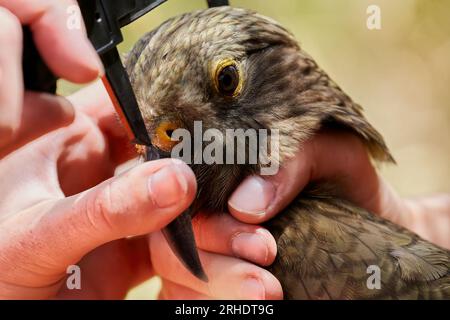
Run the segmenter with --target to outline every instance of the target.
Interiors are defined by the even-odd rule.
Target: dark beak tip
[[[210,282],[209,281],[209,280],[206,274],[203,270],[200,270],[194,274],[197,278],[206,283]]]
[[[193,262],[196,260],[188,259],[183,259],[183,257],[177,255],[180,260],[186,269],[194,276],[198,279],[206,283],[210,282],[209,281],[208,277],[205,272],[199,259],[198,262]]]
[[[199,279],[205,282],[208,282],[208,278],[205,273],[200,260],[193,232],[189,210],[185,210],[181,215],[176,218],[163,229],[163,233],[170,247],[179,260],[189,272]]]
[[[163,233],[171,248],[180,261],[188,270],[192,274],[197,278],[204,282],[209,282],[208,277],[204,271],[198,254],[192,227],[190,214],[187,210],[178,217],[173,220],[170,224],[163,229]],[[164,158],[170,158],[170,154],[165,153],[151,145],[146,147],[145,161],[149,161]]]

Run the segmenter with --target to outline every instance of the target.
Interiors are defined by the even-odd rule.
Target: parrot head
[[[278,139],[277,156],[275,161],[273,152],[269,152],[270,160],[282,165],[284,160],[295,154],[303,142],[324,126],[332,126],[351,130],[361,138],[375,160],[392,160],[382,137],[364,118],[361,107],[352,101],[318,66],[312,58],[301,49],[292,34],[275,21],[252,11],[225,6],[184,14],[170,19],[138,41],[128,55],[125,63],[152,145],[146,148],[146,156],[148,160],[169,156],[177,145],[172,136],[181,129],[195,137],[195,123],[201,123],[202,131],[215,130],[214,142],[228,152],[230,145],[235,143],[235,138],[227,138],[227,130],[266,130],[269,136],[276,131]],[[207,143],[202,141],[199,152],[191,142],[191,166],[198,180],[198,190],[196,199],[192,205],[192,213],[201,208],[211,211],[225,211],[228,197],[245,176],[259,171],[264,166],[259,157],[252,163],[207,163],[194,161],[195,155],[206,147]],[[184,255],[179,250],[196,251],[195,242],[192,235],[183,228],[171,228],[168,235],[174,243],[172,247],[179,257]],[[181,258],[190,270],[202,269],[195,261]],[[252,151],[259,151],[260,143]]]

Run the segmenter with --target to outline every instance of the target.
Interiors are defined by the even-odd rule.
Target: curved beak
[[[163,233],[170,247],[177,257],[190,272],[200,280],[207,282],[208,280],[201,263],[198,253],[192,226],[190,209],[186,209],[181,215],[176,218],[163,229]],[[164,158],[170,158],[170,153],[164,152],[152,146],[146,146],[145,160],[148,161]]]

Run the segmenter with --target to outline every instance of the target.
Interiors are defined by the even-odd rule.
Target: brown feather
[[[173,119],[182,123],[191,132],[194,120],[202,120],[204,129],[215,128],[223,132],[227,129],[280,129],[280,153],[281,163],[296,152],[303,143],[324,126],[349,130],[359,137],[374,160],[394,162],[383,138],[364,117],[361,106],[351,100],[298,44],[289,32],[273,20],[243,9],[221,7],[185,14],[171,19],[141,39],[130,52],[126,65],[149,133],[161,119]],[[339,190],[311,187],[303,192],[282,212],[266,224],[277,239],[278,255],[274,264],[269,268],[282,283],[286,298],[295,299],[391,299],[450,298],[450,252],[421,239],[407,230],[380,218],[339,198]],[[258,170],[259,165],[192,165],[199,186],[197,198],[193,206],[211,211],[224,210],[229,196],[242,179]],[[242,91],[236,98],[223,97],[215,91],[211,77],[211,65],[224,58],[233,59],[241,64],[243,81]],[[368,265],[378,265],[382,271],[381,290],[369,290],[366,284]]]

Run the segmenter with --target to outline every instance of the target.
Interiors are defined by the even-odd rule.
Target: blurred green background
[[[284,0],[271,1],[253,0],[231,0],[231,4],[238,7],[250,8],[277,20],[294,33],[303,48],[313,56],[321,67],[356,101],[363,106],[370,121],[384,136],[399,165],[380,168],[383,175],[403,196],[424,195],[439,192],[450,192],[450,18],[450,1],[446,0]],[[122,52],[127,52],[142,35],[174,15],[206,7],[206,0],[170,0],[124,30],[125,42],[119,46]],[[151,299],[156,297],[160,284],[159,279],[154,279],[129,292],[129,299]],[[368,30],[366,26],[366,8],[372,4],[376,4],[381,8],[382,30]],[[66,95],[78,87],[64,82],[60,91]]]

